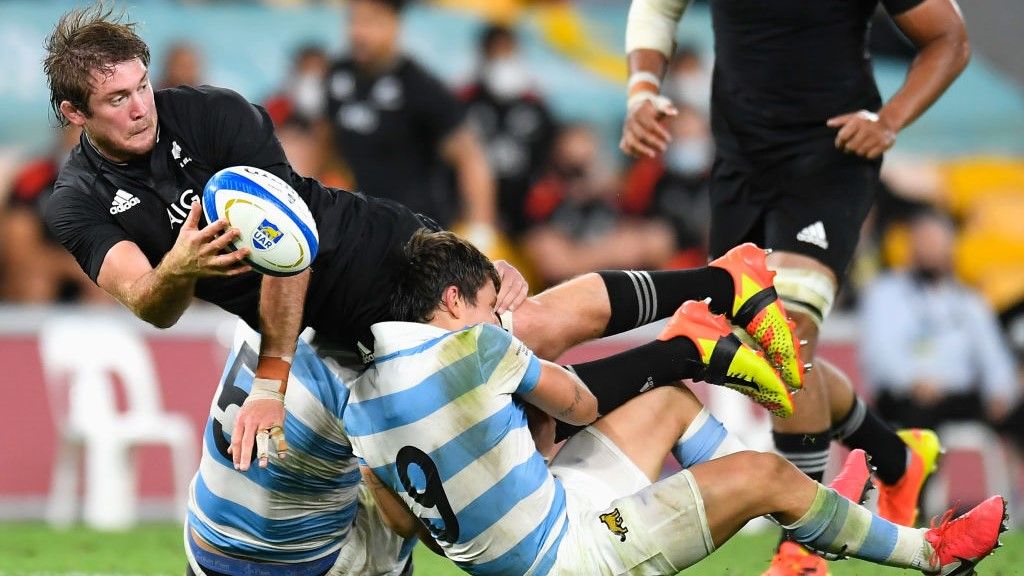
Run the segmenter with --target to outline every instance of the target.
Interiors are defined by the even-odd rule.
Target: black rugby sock
[[[786,433],[772,432],[773,439],[776,449],[782,456],[815,481],[821,483],[827,466],[831,437],[829,429],[815,433]]]
[[[891,485],[897,483],[905,473],[907,462],[907,446],[891,427],[881,420],[875,412],[866,406],[862,399],[855,396],[855,400],[848,414],[832,427],[834,437],[851,449],[861,448],[871,456],[871,463],[877,468],[876,475],[883,483]]]
[[[705,370],[696,345],[686,337],[678,337],[667,341],[656,340],[642,346],[608,357],[567,367],[575,372],[597,398],[599,414],[607,414],[650,388],[670,384],[682,379],[699,378]],[[558,422],[556,429],[556,440],[562,440],[582,428]]]
[[[689,300],[701,300],[711,297],[709,307],[714,314],[730,314],[734,298],[734,290],[732,278],[726,270],[711,266],[692,269],[660,271],[602,271],[598,273],[604,281],[609,297],[611,315],[603,336],[618,334],[672,315],[681,304]]]

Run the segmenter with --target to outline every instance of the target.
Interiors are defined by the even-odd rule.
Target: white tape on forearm
[[[655,74],[651,72],[642,70],[631,73],[627,85],[627,92],[631,91],[638,83],[645,82],[651,84],[657,89],[660,89],[661,79]]]
[[[657,50],[670,59],[674,51],[676,28],[691,0],[633,0],[628,15],[626,34],[626,54],[638,49],[650,49]]]
[[[245,402],[264,399],[271,399],[284,402],[284,394],[280,393],[281,381],[273,379],[255,378],[250,393]]]

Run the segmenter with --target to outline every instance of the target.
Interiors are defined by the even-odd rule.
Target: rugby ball
[[[222,218],[240,231],[240,237],[233,242],[234,249],[249,248],[250,253],[246,260],[256,271],[273,276],[287,276],[297,274],[311,265],[318,252],[318,234],[314,220],[308,206],[291,186],[273,174],[261,169],[247,166],[236,166],[223,169],[213,175],[205,187],[202,200],[204,213],[209,223]]]

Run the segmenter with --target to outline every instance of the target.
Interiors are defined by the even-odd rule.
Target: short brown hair
[[[44,61],[44,69],[50,91],[50,103],[57,120],[64,127],[67,122],[60,110],[60,104],[66,100],[85,114],[89,114],[88,100],[91,93],[90,77],[93,70],[108,75],[116,64],[138,58],[147,68],[151,60],[148,45],[135,32],[135,23],[127,21],[123,11],[115,13],[113,8],[100,1],[90,6],[65,13],[58,22],[45,44],[47,55]]]
[[[491,261],[469,242],[448,231],[432,232],[424,228],[416,232],[405,246],[406,265],[396,282],[390,301],[391,319],[410,322],[426,322],[432,319],[447,287],[456,286],[463,298],[470,304],[475,304],[477,292],[489,281],[493,282],[496,289],[500,289],[500,279]]]

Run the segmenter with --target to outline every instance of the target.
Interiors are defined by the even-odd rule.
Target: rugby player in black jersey
[[[805,362],[813,358],[819,325],[827,315],[853,253],[863,221],[873,201],[883,153],[893,146],[898,132],[926,111],[962,71],[970,57],[966,31],[956,0],[881,0],[881,5],[919,50],[900,89],[883,105],[873,77],[867,46],[868,23],[880,0],[773,0],[710,0],[715,46],[711,109],[716,154],[711,183],[711,253],[718,255],[747,240],[774,250],[769,257],[778,291],[797,324],[797,334],[810,344],[802,348]],[[846,377],[832,365],[818,359],[798,400],[795,418],[774,421],[776,447],[802,470],[821,481],[832,433],[851,447],[864,447],[878,467],[881,514],[900,524],[914,524],[919,491],[940,450],[937,438],[927,430],[891,431],[853,393]],[[684,0],[634,0],[630,9],[626,40],[630,73],[628,111],[619,147],[633,156],[655,156],[665,150],[670,136],[660,121],[677,111],[659,92],[660,81],[674,49],[676,27],[688,2]],[[786,564],[825,570],[815,558]]]

